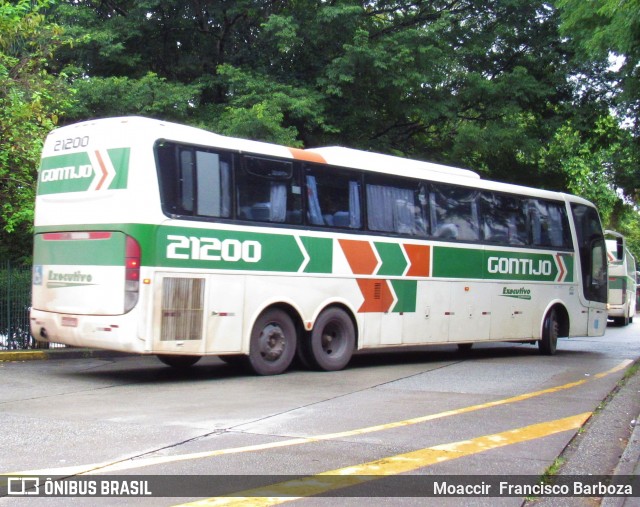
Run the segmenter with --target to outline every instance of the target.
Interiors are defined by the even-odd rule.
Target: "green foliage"
[[[0,129],[0,189],[3,199],[3,234],[28,234],[39,145],[52,126],[101,116],[144,115],[196,125],[224,134],[301,147],[342,145],[471,168],[492,179],[576,193],[597,203],[608,228],[618,224],[637,236],[632,206],[640,199],[640,134],[638,127],[639,0],[557,0],[435,0],[428,2],[388,0],[319,2],[315,0],[237,0],[231,3],[214,0],[117,0],[106,2],[0,1]],[[609,69],[609,53],[624,57],[621,69]]]
[[[51,58],[53,50],[63,42],[61,29],[56,25],[47,22],[41,10],[51,2],[21,0],[17,2],[0,1],[0,199],[2,203],[0,211],[0,237],[12,234],[16,239],[0,244],[0,255],[20,260],[30,255],[30,249],[23,249],[30,242],[25,237],[30,234],[33,217],[34,192],[40,153],[44,137],[56,124],[71,100],[72,94],[60,78],[50,74],[47,69],[47,61]]]
[[[117,76],[109,77],[94,77],[90,79],[78,79],[74,83],[76,103],[68,113],[78,118],[90,118],[112,116],[116,110],[119,115],[142,115],[166,120],[181,121],[187,121],[194,112],[200,92],[198,85],[187,85],[180,83],[173,83],[150,72],[138,79]]]
[[[598,146],[592,138],[583,139],[581,133],[569,123],[558,129],[552,142],[542,152],[543,162],[549,170],[559,169],[566,179],[566,187],[569,192],[582,196],[597,204],[603,221],[607,224],[612,216],[615,206],[619,199],[615,191],[614,182],[614,176],[612,167],[615,155],[619,148],[615,143]],[[596,122],[595,134],[607,135],[607,129],[618,130],[609,117]]]
[[[230,65],[220,65],[218,69],[218,77],[226,83],[229,97],[228,103],[219,114],[210,114],[202,118],[202,125],[223,134],[260,140],[302,148],[299,129],[314,128],[327,131],[332,129],[325,124],[320,94],[309,88],[279,83],[266,75],[248,72]]]
[[[638,265],[640,265],[640,214],[637,208],[627,203],[618,202],[616,208],[613,219],[611,221],[608,228],[616,231],[622,234],[626,237],[627,244],[635,258]]]

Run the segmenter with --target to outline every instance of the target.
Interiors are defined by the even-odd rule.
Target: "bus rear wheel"
[[[159,354],[157,356],[160,361],[166,365],[170,366],[174,368],[181,369],[189,368],[200,360],[202,356],[182,355],[175,355]]]
[[[554,355],[556,351],[559,331],[559,324],[557,314],[555,308],[551,308],[545,317],[543,324],[542,337],[538,344],[540,352],[544,355]]]
[[[329,371],[335,371],[343,369],[351,359],[355,346],[355,327],[349,315],[342,309],[334,307],[322,311],[316,321],[312,332],[308,335],[303,347],[304,355],[308,363],[320,370]]]
[[[283,373],[290,365],[295,355],[297,338],[295,325],[290,317],[285,311],[278,309],[271,309],[262,313],[253,326],[250,342],[249,364],[254,372],[259,375],[275,375]]]

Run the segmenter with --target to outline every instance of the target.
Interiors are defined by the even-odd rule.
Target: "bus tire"
[[[623,327],[628,325],[629,323],[629,318],[627,317],[615,317],[614,316],[613,321],[616,326]]]
[[[544,355],[554,355],[556,351],[559,331],[559,324],[555,307],[551,308],[545,316],[542,331],[542,337],[538,344],[540,353]]]
[[[291,318],[285,311],[276,308],[267,310],[260,315],[253,326],[250,342],[250,350],[248,361],[251,368],[257,375],[275,375],[283,373],[290,365],[295,355],[296,349],[296,328]]]
[[[176,355],[158,354],[157,356],[160,361],[166,365],[174,368],[181,369],[185,369],[191,367],[201,359],[201,356],[185,355]]]
[[[326,371],[335,371],[343,369],[350,362],[355,346],[355,329],[352,319],[343,309],[332,307],[324,310],[320,313],[308,338],[306,345],[307,352],[306,356],[318,369]]]

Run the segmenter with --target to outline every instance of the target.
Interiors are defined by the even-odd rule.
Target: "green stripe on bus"
[[[458,278],[477,279],[484,278],[484,268],[483,266],[484,256],[483,250],[443,247],[438,246],[433,248],[433,277],[442,278]]]
[[[305,258],[294,236],[289,235],[221,230],[212,230],[165,226],[159,228],[158,236],[157,265],[165,267],[255,271],[284,272],[298,272],[302,266]]]
[[[494,250],[470,249],[434,246],[433,276],[437,278],[454,278],[500,280],[546,281],[573,282],[573,255],[567,254],[560,254],[556,256],[552,253],[518,252]]]
[[[313,236],[300,236],[298,242],[295,235],[186,227],[158,226],[147,224],[93,224],[61,227],[38,227],[37,233],[65,230],[84,231],[120,231],[133,237],[140,243],[142,254],[142,265],[164,267],[279,272],[286,273],[331,274],[333,270],[333,239]],[[520,252],[435,245],[432,249],[432,278],[439,278],[567,282],[573,282],[575,257],[572,253]],[[49,244],[36,244],[35,262],[39,264],[82,264],[115,265],[122,260],[113,256],[111,247],[104,249],[105,242],[91,242],[90,254],[78,250],[79,242],[68,241],[65,247],[52,249]],[[374,242],[374,246],[382,262],[375,276],[380,277],[401,277],[407,269],[407,261],[400,243]],[[406,311],[403,296],[399,295],[398,311]],[[119,245],[117,251],[124,250]],[[55,257],[56,261],[48,262]]]
[[[126,189],[128,182],[130,148],[118,148],[116,149],[111,149],[107,150],[108,155],[115,170],[115,175],[109,186],[109,189]]]
[[[417,281],[413,280],[399,280],[395,279],[390,281],[397,298],[397,301],[391,311],[394,313],[407,312],[416,312],[417,290]]]
[[[73,192],[84,192],[93,187],[93,190],[118,189],[123,189],[127,187],[129,164],[130,148],[117,148],[103,151],[97,150],[90,155],[88,151],[58,155],[42,158],[39,170],[37,195]]]
[[[406,271],[408,264],[400,244],[396,243],[379,242],[375,242],[374,245],[378,253],[382,263],[376,274],[380,276],[401,276]]]
[[[125,246],[125,235],[114,231],[108,239],[76,240],[45,240],[43,235],[37,233],[34,239],[34,265],[70,265],[85,266],[89,265],[100,266],[124,266]]]
[[[309,257],[309,261],[304,270],[305,273],[331,274],[333,266],[333,238],[309,237],[302,236],[300,239]]]
[[[625,282],[626,277],[620,277],[616,276],[612,277],[610,275],[609,280],[609,289],[623,289]]]
[[[87,191],[95,176],[94,169],[92,165],[87,152],[80,153],[67,154],[43,158],[39,169],[38,190],[39,195],[69,192]]]

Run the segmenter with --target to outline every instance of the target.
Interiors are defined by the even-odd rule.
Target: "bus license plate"
[[[77,327],[78,323],[78,319],[74,317],[62,317],[62,321],[61,322],[62,326],[69,327]]]

